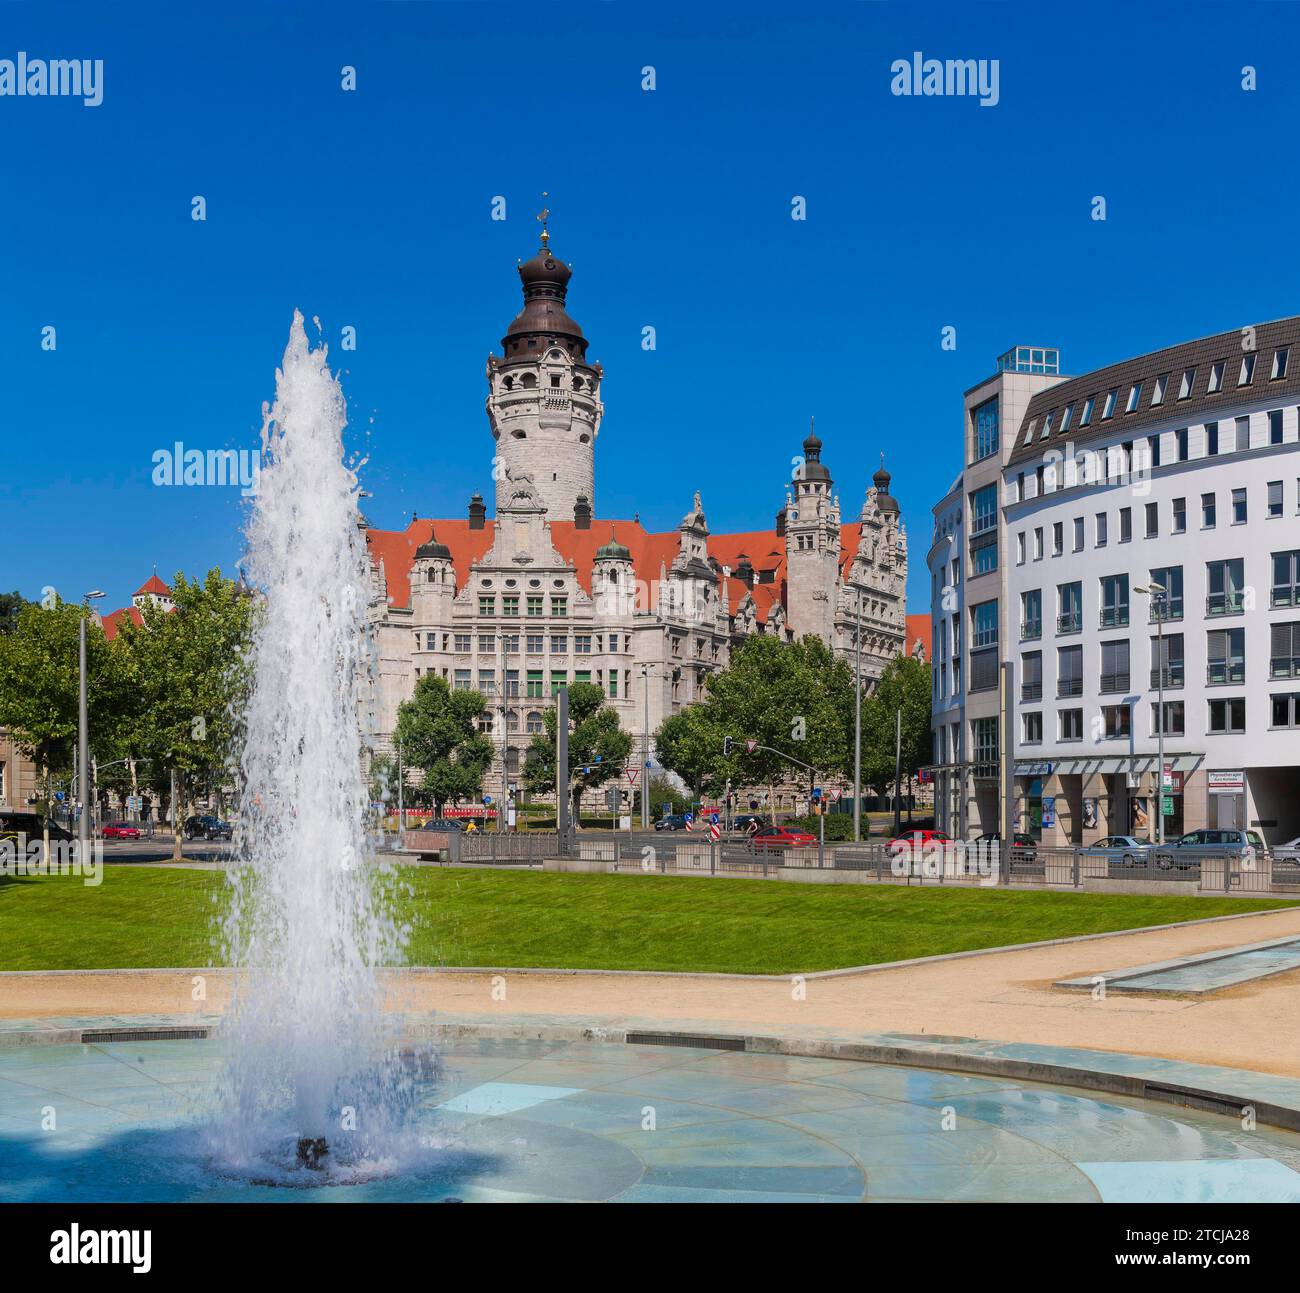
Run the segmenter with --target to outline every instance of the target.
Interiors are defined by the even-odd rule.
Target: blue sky
[[[597,513],[670,529],[700,488],[713,530],[769,527],[811,414],[850,519],[884,450],[911,537],[910,609],[926,610],[930,509],[960,466],[961,396],[1015,342],[1060,346],[1064,369],[1077,373],[1164,344],[1297,311],[1297,261],[1286,251],[1298,193],[1290,152],[1300,103],[1296,6],[795,5],[410,3],[340,5],[0,5],[0,57],[103,58],[104,103],[0,96],[0,417],[4,448],[0,588],[75,596],[98,585],[120,606],[151,571],[234,569],[244,506],[236,489],[153,487],[152,454],[163,447],[254,448],[294,307],[319,318],[343,377],[374,524],[401,527],[412,514],[461,516],[476,488],[492,499],[483,364],[520,305],[515,263],[535,251],[541,190],[549,190],[554,249],[576,269],[568,301],[605,369],[606,417],[597,447]],[[1001,102],[892,96],[890,63],[917,50],[930,57],[999,59]],[[340,90],[342,65],[357,67],[357,91]],[[357,328],[357,350],[337,349],[342,327]],[[1089,218],[1093,195],[1107,197],[1108,220]],[[807,198],[807,221],[790,220],[792,196]],[[1258,90],[1242,92],[1244,64],[1258,68]],[[192,196],[207,199],[207,222],[191,220]],[[656,67],[657,90],[642,92],[642,66]],[[490,219],[494,196],[507,198],[507,221]],[[957,350],[940,349],[943,327],[957,328]],[[45,326],[57,327],[57,350],[40,349]],[[657,329],[657,350],[640,348],[645,325]]]

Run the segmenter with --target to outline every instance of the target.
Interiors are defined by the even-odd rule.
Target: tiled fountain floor
[[[1140,966],[1096,976],[1085,976],[1059,981],[1055,987],[1092,990],[1100,977],[1105,979],[1107,991],[1194,994],[1207,993],[1300,968],[1300,940],[1285,938],[1245,945],[1230,951],[1218,951]]]
[[[875,1200],[1300,1201],[1300,1135],[1278,1130],[1243,1131],[1238,1120],[1120,1096],[1094,1096],[1063,1087],[884,1064],[682,1047],[468,1037],[438,1042],[444,1072],[421,1087],[409,1137],[434,1146],[418,1170],[356,1185],[281,1190],[218,1177],[194,1145],[219,1053],[220,1039],[0,1048],[0,1201],[328,1199],[705,1201],[740,1200],[870,1201]],[[41,1130],[52,1110],[57,1129]]]

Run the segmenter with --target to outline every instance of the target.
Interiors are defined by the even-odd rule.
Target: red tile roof
[[[133,596],[139,596],[152,594],[163,597],[171,597],[171,589],[154,573],[146,583],[139,588]]]
[[[411,522],[404,531],[366,530],[366,540],[373,562],[383,559],[389,605],[400,609],[409,606],[409,576],[416,549],[434,536],[449,548],[455,569],[458,591],[467,585],[471,566],[485,557],[493,542],[494,521],[489,519],[482,530],[470,530],[468,519],[444,520],[422,518]],[[593,520],[590,529],[577,529],[573,521],[550,521],[551,542],[562,557],[574,566],[580,586],[589,594],[596,549],[614,539],[630,551],[637,580],[651,588],[659,577],[661,566],[669,569],[680,548],[679,532],[649,533],[635,520]],[[775,606],[784,602],[786,571],[785,541],[772,530],[709,535],[709,555],[734,572],[745,554],[756,572],[772,572],[771,582],[756,582],[750,591],[734,574],[725,581],[730,610],[734,613],[747,591],[752,593],[759,622],[765,622]],[[860,521],[841,525],[841,574],[846,571],[856,553],[861,535]],[[929,635],[927,626],[923,631],[928,651]]]
[[[931,637],[932,633],[931,618],[928,614],[907,614],[906,619],[906,639],[903,654],[912,655],[918,640],[923,644],[926,660],[930,659],[932,648]]]
[[[114,640],[120,631],[124,616],[129,618],[137,627],[144,622],[140,610],[132,606],[113,611],[102,617],[102,626],[105,636],[108,641]]]

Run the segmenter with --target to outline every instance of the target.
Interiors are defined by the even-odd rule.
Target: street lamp
[[[1163,648],[1163,624],[1167,591],[1164,586],[1153,582],[1150,586],[1135,586],[1133,591],[1149,595],[1152,600],[1152,613],[1156,616],[1158,640],[1157,661],[1157,687],[1158,693],[1157,716],[1157,739],[1158,743],[1156,797],[1156,844],[1164,845],[1164,735],[1166,720],[1163,697],[1164,688],[1165,656]]]
[[[650,757],[650,728],[649,687],[650,670],[654,667],[654,662],[642,662],[640,666],[644,682],[644,754],[641,771],[641,818],[643,830],[649,830],[649,795],[648,788]]]
[[[855,844],[861,841],[860,817],[861,809],[861,648],[863,599],[861,587],[857,589],[857,616],[855,630],[855,729],[853,826]]]
[[[79,670],[78,749],[77,765],[78,781],[82,799],[82,807],[78,821],[78,836],[80,843],[82,861],[87,856],[90,837],[90,823],[88,812],[91,802],[91,788],[88,781],[89,760],[88,747],[87,677],[85,626],[87,615],[83,615],[79,621],[78,662]],[[105,594],[100,590],[92,590],[83,595],[83,605],[89,613],[91,601],[103,598]]]

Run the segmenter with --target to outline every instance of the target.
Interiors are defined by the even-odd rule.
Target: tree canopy
[[[428,672],[417,681],[412,698],[399,706],[393,741],[401,747],[404,766],[418,768],[422,773],[421,786],[440,813],[444,805],[477,796],[481,791],[483,776],[493,760],[494,748],[491,738],[479,732],[476,723],[487,707],[484,696],[475,690],[452,690],[445,679]]]
[[[591,683],[575,682],[568,687],[570,793],[574,803],[584,790],[597,787],[622,774],[632,749],[632,737],[620,725],[617,712],[607,704],[603,688]],[[556,765],[557,709],[553,707],[543,713],[544,732],[535,734],[526,750],[522,774],[525,787],[534,792],[553,791],[556,785]]]

